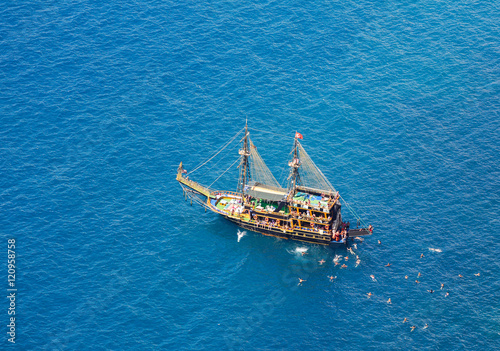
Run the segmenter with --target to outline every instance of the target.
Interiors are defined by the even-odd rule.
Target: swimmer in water
[[[428,325],[427,322],[423,328],[424,329],[428,328]]]
[[[419,272],[417,277],[421,277],[421,273]]]
[[[391,265],[391,263],[389,263],[385,266],[388,267],[392,266]]]
[[[326,261],[322,259],[321,261],[318,261],[320,264],[321,265],[326,262]]]
[[[344,264],[340,267],[343,268],[347,268],[347,266],[348,265]]]
[[[343,258],[347,261],[349,258],[347,255],[346,257]]]
[[[304,280],[300,278],[299,277],[299,281],[298,285],[300,285],[307,280]]]
[[[441,290],[443,290],[444,285],[445,284],[441,283]]]
[[[431,289],[432,290],[427,290],[428,292],[433,293],[435,291]]]
[[[305,251],[303,251],[302,254],[302,256],[307,255],[305,254],[309,254]]]
[[[376,280],[375,279],[374,275],[370,275],[370,277],[372,280]]]
[[[463,276],[461,274],[457,275],[461,278],[463,278]]]
[[[367,295],[369,299],[372,295],[372,294],[370,291]]]
[[[353,246],[356,250],[357,248],[357,244],[355,243],[354,242]]]
[[[335,261],[335,266],[340,264],[339,263],[338,261]]]
[[[333,277],[335,276],[326,276],[331,280],[329,281],[333,281],[336,277],[337,276]]]
[[[408,275],[405,275],[405,279],[408,279]]]
[[[407,322],[407,318],[405,317],[403,321],[403,323],[406,323]]]
[[[445,297],[448,297],[449,296],[449,292],[446,292]]]
[[[417,284],[420,283],[418,280],[415,281]]]
[[[412,333],[416,327],[417,326],[412,326],[411,329]]]
[[[478,274],[473,274],[476,276],[480,276],[480,273],[476,273]]]
[[[390,297],[387,301],[388,305],[389,304],[393,303],[391,301],[391,299]]]
[[[378,242],[379,246],[381,243],[381,241],[379,239]]]

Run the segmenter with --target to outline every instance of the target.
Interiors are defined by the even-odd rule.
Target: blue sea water
[[[6,2],[0,12],[0,227],[3,294],[7,295],[7,238],[16,239],[16,343],[7,342],[8,298],[0,303],[1,350],[328,350],[500,350],[500,275],[498,235],[500,204],[500,6],[494,1],[231,1],[120,1],[109,3],[90,1]],[[375,227],[374,235],[353,248],[361,261],[358,266],[345,247],[327,247],[278,239],[248,232],[238,239],[238,227],[184,199],[174,175],[181,160],[189,171],[207,159],[244,126],[246,118],[259,151],[277,178],[282,177],[295,130],[304,136],[302,143],[318,166],[362,218]],[[212,162],[191,177],[209,185],[238,157],[236,148],[218,163]],[[231,190],[236,187],[237,169],[225,173],[213,187]],[[335,256],[349,257],[346,270],[332,263]],[[344,205],[344,218],[353,219]]]

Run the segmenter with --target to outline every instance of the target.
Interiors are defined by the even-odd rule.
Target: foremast
[[[290,173],[288,179],[288,189],[289,198],[291,199],[295,192],[296,188],[300,183],[300,179],[299,168],[301,163],[299,158],[298,151],[298,138],[301,137],[302,139],[302,135],[296,132],[294,140],[294,148],[293,152],[294,152],[293,158],[288,164],[290,168]]]
[[[250,154],[248,138],[249,133],[248,132],[247,121],[245,127],[245,135],[243,139],[243,148],[239,150],[239,154],[241,155],[241,159],[239,167],[240,169],[239,179],[238,183],[237,192],[241,193],[241,197],[244,204],[245,200],[245,196],[244,195],[245,187],[250,179],[249,164],[249,160]]]

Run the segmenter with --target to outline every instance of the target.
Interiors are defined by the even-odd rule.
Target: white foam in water
[[[237,233],[238,237],[238,242],[240,242],[241,238],[245,236],[246,235],[246,231],[240,231],[239,229]]]
[[[437,252],[441,253],[443,251],[441,249],[429,248],[430,251]]]
[[[308,248],[303,247],[300,247],[296,248],[295,252],[298,253],[302,254],[308,251]]]

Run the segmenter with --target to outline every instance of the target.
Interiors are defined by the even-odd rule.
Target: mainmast
[[[300,183],[300,177],[298,169],[299,169],[300,165],[300,161],[298,155],[298,137],[302,138],[302,135],[296,132],[295,134],[294,143],[294,155],[292,161],[289,162],[290,172],[288,188],[288,193],[293,194],[298,183]]]
[[[238,151],[241,156],[241,161],[239,166],[240,168],[240,172],[238,186],[238,192],[240,192],[242,197],[243,203],[245,202],[244,197],[244,192],[247,181],[250,177],[248,169],[249,162],[248,159],[250,155],[248,139],[248,134],[249,136],[247,125],[246,121],[245,128],[245,135],[243,141],[243,148]]]

